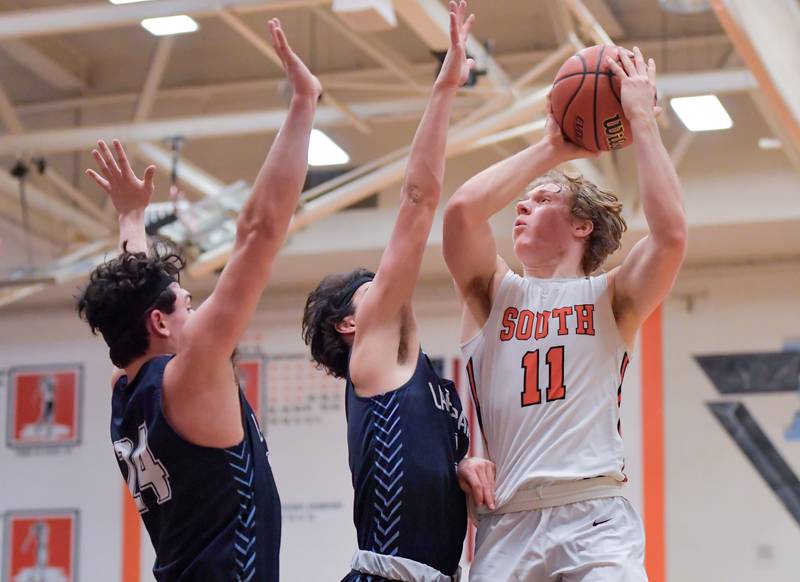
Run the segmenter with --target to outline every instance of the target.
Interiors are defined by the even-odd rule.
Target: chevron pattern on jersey
[[[371,436],[375,453],[373,468],[370,477],[374,485],[374,506],[375,514],[372,539],[373,545],[371,550],[377,553],[388,555],[396,555],[399,549],[400,528],[404,469],[403,447],[401,436],[399,405],[396,391],[382,402],[377,399],[373,400],[372,415],[373,419]]]
[[[226,451],[239,497],[239,506],[238,525],[236,529],[234,542],[236,567],[235,574],[235,582],[247,582],[254,579],[256,568],[256,547],[255,524],[256,508],[253,488],[254,476],[254,465],[246,438],[241,444],[234,448],[226,449]]]

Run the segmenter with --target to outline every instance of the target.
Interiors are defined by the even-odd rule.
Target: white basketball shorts
[[[647,576],[644,567],[644,532],[641,519],[628,500],[620,496],[588,500],[529,511],[523,511],[486,516],[478,525],[475,557],[468,576],[471,582],[646,582]]]

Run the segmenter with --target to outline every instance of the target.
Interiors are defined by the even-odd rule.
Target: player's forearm
[[[644,214],[650,231],[650,235],[655,241],[670,244],[685,245],[687,227],[684,209],[682,188],[673,164],[660,137],[658,128],[654,118],[650,115],[631,119],[637,160],[637,168],[639,179],[640,197]]]
[[[295,208],[306,177],[309,142],[316,106],[316,100],[308,97],[293,97],[287,117],[274,142],[257,176],[252,191],[239,216],[238,228],[241,233],[250,233],[265,237],[277,245],[282,243],[291,216]]]
[[[536,178],[546,173],[564,161],[552,147],[543,140],[498,163],[497,163],[476,175],[461,186],[451,198],[450,205],[458,207],[472,219],[486,220],[504,208],[521,195],[528,184]]]
[[[434,85],[432,94],[412,143],[407,170],[403,184],[403,196],[413,203],[424,203],[434,207],[438,205],[441,193],[445,164],[445,153],[448,129],[453,103],[457,88]]]
[[[143,208],[138,210],[119,215],[118,219],[119,223],[119,250],[121,253],[124,247],[128,252],[135,253],[141,252],[146,254],[148,253],[147,238],[145,230],[145,209]]]

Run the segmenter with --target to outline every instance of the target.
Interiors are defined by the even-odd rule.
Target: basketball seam
[[[597,149],[601,150],[598,136],[597,117],[597,95],[599,83],[596,76],[595,80],[593,106],[593,124],[595,141]],[[597,64],[596,75],[600,72],[600,68],[602,63],[602,58],[606,47],[603,45],[597,60]]]
[[[586,71],[584,72],[580,72],[567,74],[557,79],[553,82],[553,86],[554,86],[562,81],[573,77],[582,75],[586,76],[591,75],[612,77],[614,73],[596,72]]]
[[[574,92],[567,103],[567,104],[562,115],[560,126],[562,128],[562,132],[564,132],[564,127],[566,116],[570,107],[585,81],[586,63],[582,55],[578,54],[578,56],[581,62],[584,72],[578,74],[583,74],[579,85]]]
[[[613,80],[613,76],[610,75],[609,82],[611,91],[614,96],[617,100],[620,105],[622,105],[621,100],[621,98],[617,93],[614,86]]]

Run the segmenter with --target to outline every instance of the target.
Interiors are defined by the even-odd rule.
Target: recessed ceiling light
[[[311,132],[308,155],[308,164],[312,166],[329,166],[346,164],[350,160],[349,155],[328,136],[320,130],[315,129]]]
[[[732,127],[733,121],[719,100],[715,95],[698,96],[675,98],[670,100],[671,106],[688,130],[696,132],[726,129]]]
[[[157,36],[161,36],[193,32],[198,29],[198,25],[196,21],[187,15],[177,15],[165,17],[148,18],[141,21],[141,25],[150,32]]]

